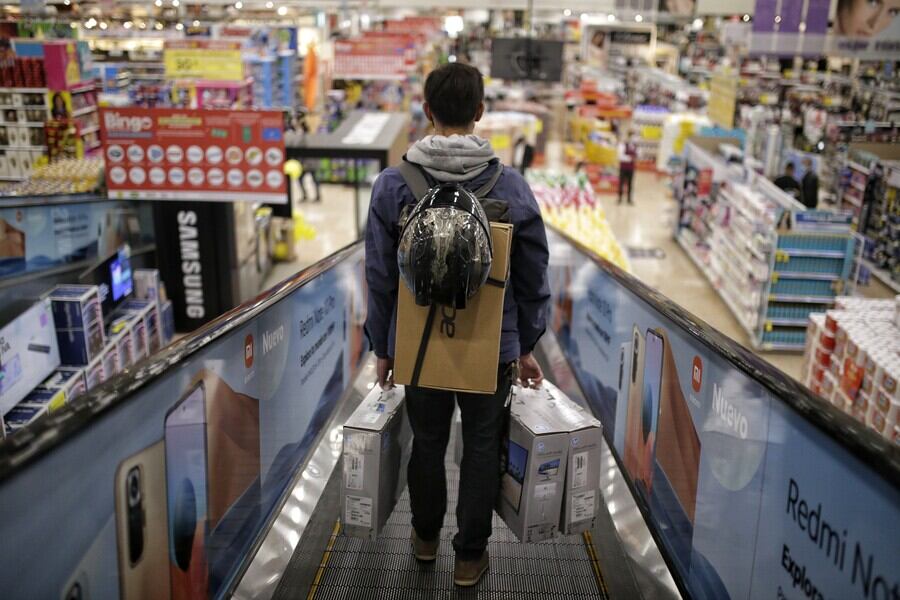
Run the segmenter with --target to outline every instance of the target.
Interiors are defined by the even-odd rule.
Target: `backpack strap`
[[[404,158],[400,164],[396,167],[413,194],[417,202],[423,198],[428,192],[432,186],[429,185],[420,167],[408,161]]]
[[[498,162],[497,168],[492,176],[486,183],[473,193],[480,200],[486,197],[490,193],[497,183],[503,171],[503,164]]]

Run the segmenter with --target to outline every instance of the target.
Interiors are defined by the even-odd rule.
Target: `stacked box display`
[[[106,341],[99,292],[97,286],[75,285],[59,285],[51,292],[50,299],[56,330],[60,356],[62,363],[68,365],[83,366],[88,364],[102,353]]]

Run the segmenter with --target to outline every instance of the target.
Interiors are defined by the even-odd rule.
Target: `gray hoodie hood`
[[[440,182],[460,182],[469,180],[481,174],[488,166],[490,161],[496,157],[490,142],[473,134],[463,136],[453,135],[448,137],[436,135],[427,136],[411,146],[407,152],[406,159],[421,166],[432,176]]]

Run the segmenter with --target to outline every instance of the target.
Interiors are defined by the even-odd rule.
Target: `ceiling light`
[[[267,9],[271,9],[274,7],[274,3],[271,1],[267,1],[269,2],[266,2],[265,6]]]
[[[287,7],[285,6],[280,6],[277,10],[277,14],[281,16],[283,16],[287,14]]]
[[[781,22],[782,20],[781,16],[780,15],[776,15],[774,19],[774,22],[777,24]]]
[[[69,6],[71,4],[71,0],[64,0],[63,3],[65,6]]]
[[[607,19],[609,22],[613,22],[617,19],[616,18],[614,14],[609,14],[607,18]]]
[[[162,0],[155,0],[154,5],[157,7],[161,7],[162,5]]]
[[[155,27],[156,30],[161,30],[165,27],[164,26],[162,22],[156,22],[154,27]]]
[[[564,16],[566,17],[570,17],[572,13],[571,9],[565,9],[563,12]]]
[[[131,29],[133,26],[133,22],[131,21],[127,21],[123,23],[123,27],[126,29]]]
[[[798,29],[800,33],[804,33],[806,31],[806,27],[807,27],[805,22],[801,22],[798,27]]]
[[[147,26],[145,22],[143,21],[142,21],[138,23],[138,25],[139,29],[143,30],[146,29]]]
[[[183,23],[178,22],[180,23],[176,23],[175,28],[176,30],[181,31],[185,28],[184,27]]]
[[[77,27],[77,25],[74,21],[70,23],[70,26],[72,29],[76,29]]]
[[[742,18],[743,21],[745,22],[749,22],[750,18],[750,15],[748,14],[744,14]]]
[[[180,0],[172,0],[172,6],[177,8],[178,7],[180,6]]]
[[[634,20],[639,23],[643,21],[643,19],[642,15],[638,14],[634,17]]]
[[[199,20],[196,20],[192,21],[192,26],[194,27],[198,27],[200,26],[200,22]]]
[[[235,1],[234,8],[238,10],[239,10],[243,7],[243,3],[241,1],[237,1],[236,3]]]
[[[694,30],[699,30],[703,28],[703,23],[704,23],[702,18],[697,18],[693,21],[692,26]]]

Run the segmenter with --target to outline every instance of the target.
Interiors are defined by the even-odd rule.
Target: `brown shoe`
[[[439,538],[432,541],[421,540],[413,529],[411,541],[415,558],[420,561],[427,562],[435,561],[437,557],[437,552],[439,544]]]
[[[462,560],[457,557],[455,561],[454,574],[454,583],[459,586],[466,587],[470,587],[476,585],[487,570],[489,565],[489,559],[486,549],[480,558],[473,560]]]

